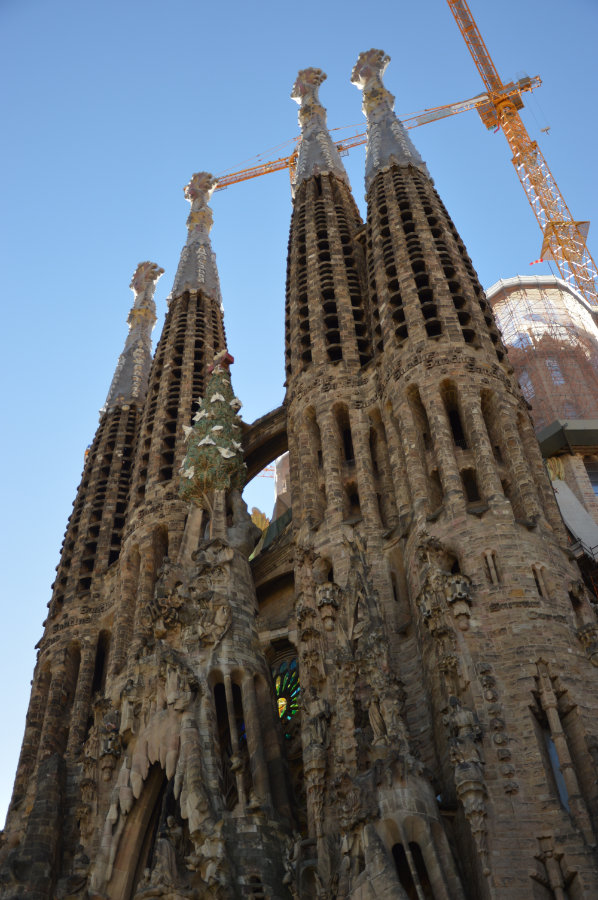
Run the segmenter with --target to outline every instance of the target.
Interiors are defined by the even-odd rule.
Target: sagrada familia
[[[367,220],[361,219],[317,93],[326,75],[314,68],[301,71],[293,88],[302,132],[295,174],[286,288],[286,396],[282,406],[250,425],[242,421],[231,381],[217,268],[210,242],[212,175],[196,173],[185,189],[192,211],[162,333],[152,359],[150,335],[156,317],[153,296],[161,268],[144,261],[133,275],[129,332],[85,466],[66,533],[39,652],[12,800],[0,846],[0,898],[118,900],[205,898],[479,900],[587,900],[598,897],[598,628],[595,606],[571,553],[523,396],[471,261],[424,163],[397,117],[382,77],[390,59],[377,49],[358,58],[351,80],[362,92],[368,131],[366,164]],[[289,448],[291,506],[262,536],[241,499],[244,483]]]

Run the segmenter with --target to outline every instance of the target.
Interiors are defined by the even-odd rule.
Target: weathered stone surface
[[[227,443],[206,444],[234,455],[236,477],[201,481],[206,504],[180,499],[177,478],[199,397],[205,412],[207,367],[226,350],[218,294],[199,283],[174,294],[153,363],[146,401],[138,409],[110,408],[102,417],[71,518],[36,670],[15,790],[0,850],[0,898],[247,898],[369,900],[375,898],[594,898],[598,893],[595,847],[598,818],[597,633],[595,606],[571,556],[525,403],[468,255],[423,166],[390,152],[368,171],[368,221],[362,222],[342,170],[306,163],[297,182],[290,233],[286,322],[287,393],[283,407],[234,438],[233,415],[209,424],[228,428]],[[242,448],[253,468],[283,447],[288,434],[291,509],[260,538],[240,494]],[[378,125],[394,134],[392,105],[380,79],[387,61],[380,50],[362,56],[355,73]],[[305,118],[326,138],[316,90],[323,74],[309,69],[297,82],[307,97]],[[207,246],[209,178],[194,187],[201,247]],[[229,381],[215,404],[234,399]]]

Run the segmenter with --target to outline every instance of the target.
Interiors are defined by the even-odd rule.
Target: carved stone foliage
[[[141,620],[147,631],[152,633],[154,639],[167,639],[170,633],[184,629],[185,641],[194,640],[200,648],[213,647],[221,641],[232,623],[232,612],[229,601],[230,587],[230,577],[229,564],[233,556],[233,550],[220,540],[212,540],[193,554],[194,566],[190,569],[174,564],[166,557],[159,571],[153,598],[143,612]]]
[[[238,414],[241,404],[232,389],[229,367],[233,359],[226,351],[221,351],[215,358],[205,390],[205,396],[198,399],[199,408],[193,418],[194,426],[185,426],[187,451],[179,472],[180,476],[179,492],[181,497],[214,514],[214,492],[235,490],[242,491],[246,473],[241,442],[241,421]]]

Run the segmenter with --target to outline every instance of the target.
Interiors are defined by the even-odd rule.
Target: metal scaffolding
[[[587,304],[578,292],[562,280],[554,277],[519,276],[497,282],[487,293],[522,390],[531,407],[535,426],[538,431],[556,419],[598,419],[598,328]]]

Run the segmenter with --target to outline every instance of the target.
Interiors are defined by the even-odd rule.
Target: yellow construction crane
[[[498,74],[466,0],[446,0],[453,14],[487,89],[488,102],[477,107],[482,120],[488,129],[502,128],[513,154],[512,161],[543,234],[543,242],[541,256],[544,260],[553,259],[562,277],[583,296],[593,309],[598,310],[598,270],[586,244],[589,222],[578,221],[573,218],[543,155],[536,142],[532,141],[518,112],[524,105],[513,83],[503,84]]]
[[[293,182],[300,135],[287,142],[295,144],[292,154],[231,173],[226,173],[218,176],[217,191],[236,183],[288,168]],[[403,125],[409,129],[459,113],[474,109],[481,110],[492,107],[492,100],[489,94],[483,93],[464,101],[428,109],[401,120]],[[512,96],[517,103],[521,93],[533,90],[541,85],[541,79],[536,76],[523,78],[504,87],[505,97]],[[335,142],[340,154],[345,155],[350,148],[366,144],[368,135],[364,130],[351,136]],[[340,131],[352,126],[331,130]]]

